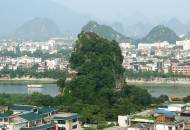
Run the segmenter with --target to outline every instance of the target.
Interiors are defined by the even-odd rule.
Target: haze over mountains
[[[18,27],[25,23],[26,22],[33,19],[37,17],[42,17],[42,18],[46,17],[55,21],[60,29],[61,32],[70,33],[75,33],[80,31],[82,26],[88,22],[91,18],[88,16],[82,15],[75,12],[67,8],[62,5],[56,3],[51,0],[1,0],[0,3],[0,9],[1,7],[0,16],[0,20],[1,18],[0,25],[0,34],[4,33],[5,34],[14,33]]]
[[[46,18],[36,18],[34,19],[33,19],[29,21],[28,21],[18,28],[14,34],[13,37],[18,39],[35,40],[40,40],[47,39],[53,37],[57,37],[62,35],[59,29],[59,28],[55,22],[50,19]]]
[[[115,19],[115,21],[111,21],[103,19],[96,18],[95,16],[90,16],[76,12],[75,12],[69,8],[65,7],[63,4],[59,4],[54,1],[56,0],[27,0],[29,1],[23,0],[0,0],[0,9],[1,7],[0,16],[1,19],[0,24],[0,37],[4,37],[6,36],[11,37],[15,36],[19,37],[27,32],[32,38],[32,30],[29,29],[30,24],[25,24],[30,22],[34,19],[39,18],[41,19],[46,18],[45,23],[54,23],[54,25],[50,24],[46,24],[46,34],[41,34],[44,36],[40,36],[39,32],[40,33],[44,32],[42,28],[43,24],[36,23],[37,27],[41,29],[33,31],[41,37],[59,36],[65,34],[77,34],[81,31],[82,27],[92,20],[96,21],[102,25],[108,25],[113,28],[113,30],[120,34],[121,36],[126,38],[130,37],[134,39],[141,39],[145,37],[149,33],[153,27],[157,26],[158,24],[153,23],[145,16],[139,13],[133,13],[135,14],[130,16],[122,19]],[[185,38],[189,38],[189,33],[186,32],[190,32],[190,24],[185,24],[181,22],[177,18],[173,18],[166,21],[161,22],[161,24],[166,26],[175,31],[178,36],[185,36]],[[52,26],[56,29],[51,31]],[[20,38],[25,38],[29,36],[24,36]],[[53,22],[47,22],[51,20]],[[50,35],[50,31],[53,33]]]

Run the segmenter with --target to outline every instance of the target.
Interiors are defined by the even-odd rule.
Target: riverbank
[[[164,87],[168,86],[166,87],[175,86],[190,87],[190,81],[188,80],[178,80],[174,81],[170,80],[166,80],[160,79],[162,80],[150,80],[152,81],[148,80],[149,81],[143,80],[126,80],[127,84],[132,85],[143,86],[147,86],[145,85],[150,86],[156,86],[154,85],[158,86],[162,86]]]
[[[48,78],[43,78],[39,79],[33,78],[15,78],[11,79],[5,78],[0,78],[0,84],[19,84],[17,85],[21,84],[19,85],[24,84],[56,84],[57,80]]]

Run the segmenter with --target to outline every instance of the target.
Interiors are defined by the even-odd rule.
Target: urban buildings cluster
[[[190,123],[189,119],[190,113],[190,104],[188,103],[169,103],[165,104],[162,104],[159,108],[155,109],[148,109],[139,113],[134,114],[130,115],[119,115],[118,118],[118,126],[115,126],[104,130],[189,130],[190,128]]]
[[[135,71],[152,71],[168,73],[168,72],[179,73],[183,74],[184,75],[190,75],[190,40],[185,40],[183,41],[178,41],[177,40],[175,44],[169,44],[168,42],[148,43],[140,43],[136,46],[129,43],[120,43],[121,50],[124,57],[123,66],[127,69]]]
[[[19,68],[30,68],[35,67],[37,71],[52,70],[58,69],[59,70],[63,70],[67,67],[68,63],[68,61],[67,57],[63,54],[61,53],[68,53],[72,51],[74,39],[72,38],[55,38],[47,41],[0,41],[1,42],[0,47],[0,54],[1,52],[0,59],[1,63],[0,64],[0,70],[7,69],[12,70],[16,70]]]

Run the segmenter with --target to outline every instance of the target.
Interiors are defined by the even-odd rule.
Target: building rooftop
[[[149,123],[154,123],[154,120],[150,119],[138,118],[133,118],[135,119],[131,119],[131,121],[136,122]]]
[[[17,104],[13,105],[12,109],[14,110],[25,111],[31,111],[34,107],[35,106],[27,105],[20,105]]]
[[[79,118],[79,115],[76,113],[59,113],[54,115],[54,119],[68,120],[70,120],[74,119]]]
[[[57,110],[53,108],[48,107],[44,107],[39,109],[39,113],[42,114],[53,112],[56,112]]]
[[[43,130],[54,127],[54,124],[52,123],[48,123],[50,124],[45,124],[40,126],[29,128],[21,128],[21,130]]]
[[[186,105],[184,104],[169,104],[168,107],[184,107]]]
[[[174,118],[175,116],[173,112],[163,109],[160,109],[156,110],[156,111],[154,115],[155,116],[163,115],[171,118]]]
[[[42,119],[44,116],[40,114],[33,112],[29,112],[31,113],[27,113],[20,115],[20,117],[28,121],[33,121]]]

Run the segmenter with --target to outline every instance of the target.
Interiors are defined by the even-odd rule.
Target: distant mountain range
[[[13,37],[17,39],[32,40],[41,40],[48,39],[48,38],[61,36],[61,33],[56,23],[50,19],[46,18],[36,18],[34,19],[33,19],[29,21],[28,21],[19,27],[14,34]]]
[[[154,23],[150,21],[147,17],[140,13],[137,13],[133,15],[120,20],[118,16],[117,22],[111,21],[106,21],[95,18],[95,17],[77,13],[68,8],[63,5],[57,3],[53,0],[0,0],[0,10],[1,8],[0,15],[0,38],[10,37],[14,36],[18,36],[25,33],[27,29],[31,28],[30,27],[26,27],[31,20],[37,17],[42,18],[46,17],[50,20],[47,21],[53,21],[55,29],[51,31],[53,31],[57,36],[58,32],[65,34],[73,34],[77,35],[81,30],[81,29],[87,22],[91,20],[100,21],[104,24],[110,25],[109,29],[107,25],[106,29],[111,30],[112,27],[113,36],[110,36],[110,34],[103,34],[110,39],[115,39],[123,41],[127,41],[133,39],[141,39],[147,35],[155,25]],[[186,32],[190,32],[190,23],[185,24],[175,18],[173,18],[166,22],[162,22],[163,25],[175,31],[178,36],[188,38],[190,34]],[[51,24],[47,24],[46,27],[47,30],[51,30],[52,24],[49,28],[48,26]],[[30,36],[35,34],[31,34],[31,30],[30,29]],[[99,33],[104,31],[104,29],[99,32]],[[56,34],[55,32],[55,30],[57,30]],[[37,34],[37,31],[35,28],[36,32]],[[105,27],[106,26],[100,26]],[[25,37],[27,36],[22,36]]]
[[[149,34],[140,41],[143,42],[149,43],[158,42],[167,41],[171,43],[175,43],[175,41],[180,40],[179,36],[177,36],[177,35],[174,31],[167,27],[163,25],[159,25],[155,27],[148,33]]]
[[[89,20],[93,19],[95,19],[90,16],[83,15],[75,12],[70,9],[67,8],[63,5],[57,3],[52,0],[0,0],[0,28],[0,34],[4,34],[11,35],[9,34],[15,32],[16,29],[24,23],[28,21],[37,17],[46,17],[53,20],[58,26],[61,32],[69,34],[78,34],[80,31],[83,25],[85,25]]]
[[[117,22],[116,26],[115,23],[111,25],[114,29],[123,34],[130,37],[140,39],[146,36],[151,30],[154,26],[157,26],[153,23],[149,23],[140,21],[138,22],[133,22],[134,24],[130,23],[132,24],[127,24],[124,23],[125,21],[123,22]],[[175,31],[178,36],[183,37],[186,33],[190,31],[190,23],[185,24],[180,21],[176,18],[173,18],[167,21],[161,22],[160,25],[162,25],[166,26]],[[129,21],[127,20],[126,20],[126,23]],[[122,30],[121,28],[122,26]]]
[[[110,40],[115,40],[119,42],[130,42],[137,43],[137,40],[135,40],[131,38],[127,37],[115,30],[111,27],[107,25],[101,25],[96,22],[92,21],[91,21],[81,29],[86,32],[94,32],[100,36]],[[160,42],[167,41],[171,43],[175,43],[175,41],[180,40],[180,37],[171,29],[163,25],[158,25],[151,29],[151,31],[143,38],[138,40],[138,42],[143,42],[147,43]],[[119,26],[117,27],[123,27],[118,24]],[[116,29],[119,30],[120,28]]]
[[[130,42],[134,40],[130,38],[125,36],[122,34],[114,30],[112,27],[105,25],[98,24],[98,23],[94,21],[89,21],[87,25],[83,26],[82,31],[89,32],[94,32],[100,36],[109,40],[115,40],[119,42]]]
[[[133,37],[127,37],[124,33],[124,28],[122,24],[118,22],[115,23],[110,26],[102,24],[98,24],[98,23],[94,21],[91,21],[82,27],[82,31],[89,32],[94,32],[100,36],[105,38],[109,40],[115,40],[119,42],[131,42],[135,44],[139,42],[144,42],[149,43],[167,41],[171,43],[175,43],[176,40],[180,40],[181,39],[173,30],[168,27],[164,25],[159,25],[155,27],[153,27],[148,33],[148,28],[150,28],[151,27],[144,28],[144,24],[140,23],[136,25],[136,29],[133,27],[135,33],[135,29],[138,32],[142,32],[140,33],[146,32],[145,36],[142,38],[136,39]],[[19,27],[16,30],[11,36],[10,34],[10,38],[26,40],[42,40],[47,39],[53,37],[58,37],[63,35],[60,30],[60,28],[57,24],[56,22],[49,18],[35,18],[24,23]],[[185,39],[190,39],[190,32],[183,37]]]

